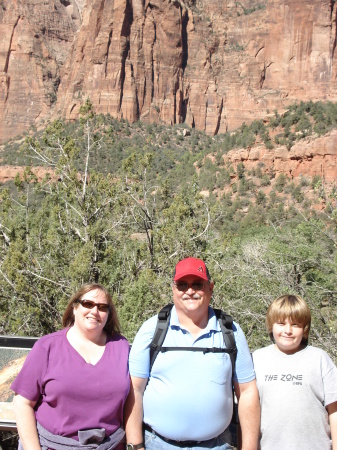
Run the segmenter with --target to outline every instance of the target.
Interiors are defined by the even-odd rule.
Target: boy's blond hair
[[[299,324],[303,327],[303,333],[302,344],[307,346],[311,323],[311,315],[310,310],[306,302],[298,295],[282,295],[273,301],[268,308],[266,316],[266,324],[267,330],[272,341],[274,341],[272,331],[274,323],[280,320],[288,319],[292,322],[295,322]]]

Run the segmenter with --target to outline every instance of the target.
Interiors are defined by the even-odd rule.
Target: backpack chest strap
[[[234,352],[232,348],[218,348],[214,347],[210,348],[200,347],[161,347],[160,351],[162,352],[173,351],[182,351],[197,352],[201,352],[205,354],[208,353],[226,353],[230,354]]]

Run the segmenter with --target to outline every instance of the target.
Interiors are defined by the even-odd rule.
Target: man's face
[[[214,283],[202,279],[193,275],[189,275],[182,278],[177,281],[173,282],[173,298],[176,309],[184,314],[189,315],[193,314],[194,312],[207,314],[208,309],[213,289]]]

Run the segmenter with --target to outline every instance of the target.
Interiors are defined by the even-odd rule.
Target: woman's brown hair
[[[108,335],[112,335],[116,333],[120,333],[120,325],[116,309],[112,301],[111,295],[107,289],[101,285],[97,283],[87,283],[82,286],[76,293],[72,295],[69,301],[63,316],[62,322],[64,327],[71,327],[74,323],[74,308],[78,307],[79,302],[85,294],[93,290],[97,289],[103,292],[107,301],[109,305],[109,309],[108,318],[106,323],[104,329]]]

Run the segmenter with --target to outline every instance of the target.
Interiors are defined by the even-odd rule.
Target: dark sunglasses
[[[175,282],[174,284],[179,291],[185,292],[191,287],[194,291],[198,291],[203,290],[204,286],[204,282],[195,282],[191,283],[183,282]]]
[[[96,305],[97,307],[97,309],[101,312],[108,312],[110,308],[110,305],[108,304],[102,303],[98,303],[88,300],[78,300],[77,302],[81,304],[84,308],[89,309],[93,309]]]

